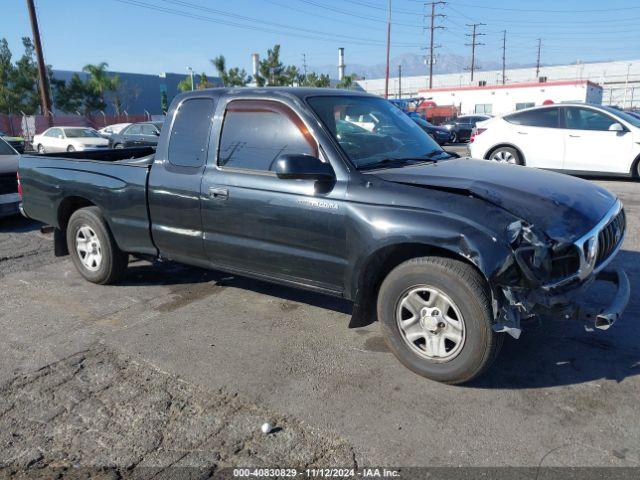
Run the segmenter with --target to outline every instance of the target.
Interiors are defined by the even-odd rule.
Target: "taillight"
[[[21,185],[19,173],[16,173],[17,179],[17,189],[18,195],[20,200],[22,200],[22,193],[23,195],[22,189],[22,185]]]
[[[486,131],[486,128],[476,128],[473,132],[470,138],[470,143],[473,143],[475,139],[476,136],[479,135],[485,131]]]

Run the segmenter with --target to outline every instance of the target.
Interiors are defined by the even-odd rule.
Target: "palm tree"
[[[105,93],[117,90],[120,82],[119,76],[112,76],[108,74],[108,65],[106,62],[102,62],[96,65],[90,64],[83,66],[83,72],[89,74],[89,78],[87,82],[87,86],[100,96],[101,102],[104,102],[104,97]]]

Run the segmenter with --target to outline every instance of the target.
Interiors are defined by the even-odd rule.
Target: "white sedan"
[[[34,136],[32,143],[38,153],[83,151],[86,150],[107,149],[109,144],[108,140],[100,136],[97,131],[92,128],[84,127],[53,127],[48,129],[41,134]]]
[[[602,174],[640,177],[640,119],[619,110],[610,107],[585,104],[558,104],[523,110],[479,123],[471,140],[470,151],[472,157],[495,160],[501,162],[562,171],[577,174]]]

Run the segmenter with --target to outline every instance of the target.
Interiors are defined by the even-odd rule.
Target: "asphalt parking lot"
[[[68,258],[54,259],[50,239],[33,223],[17,217],[0,221],[0,464],[40,466],[70,462],[80,466],[115,465],[124,468],[164,468],[170,465],[216,466],[250,464],[449,466],[640,466],[640,420],[636,401],[640,396],[640,295],[636,294],[640,279],[640,185],[630,181],[596,180],[619,195],[626,207],[629,225],[625,244],[615,263],[627,269],[632,286],[632,300],[623,319],[607,332],[586,332],[581,325],[554,319],[527,325],[520,340],[507,339],[493,370],[471,385],[454,387],[427,381],[401,366],[386,348],[376,325],[349,329],[351,305],[340,300],[218,273],[170,264],[132,263],[126,279],[118,286],[97,286],[83,281]],[[259,433],[260,424],[269,419],[282,429],[270,435]]]

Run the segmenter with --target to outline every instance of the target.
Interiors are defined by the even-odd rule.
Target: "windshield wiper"
[[[396,167],[400,167],[404,166],[408,163],[419,159],[409,158],[386,158],[379,161],[367,163],[362,165],[358,166],[358,169],[363,170],[382,168]],[[425,160],[421,158],[420,160]]]

